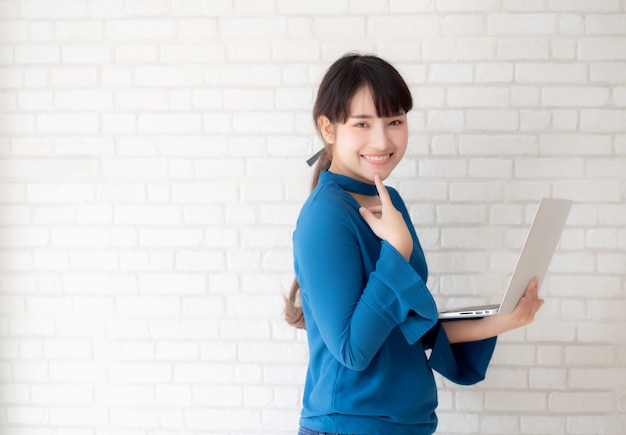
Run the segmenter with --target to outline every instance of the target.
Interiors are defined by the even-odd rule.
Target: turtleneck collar
[[[320,182],[335,182],[345,190],[347,191],[370,196],[375,196],[379,194],[375,185],[356,180],[344,175],[333,173],[325,169],[320,175]]]

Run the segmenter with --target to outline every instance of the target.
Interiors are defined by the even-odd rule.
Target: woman
[[[437,394],[432,368],[458,384],[472,384],[483,380],[499,334],[530,323],[543,302],[537,296],[537,281],[532,280],[514,313],[475,320],[439,323],[437,307],[426,285],[427,269],[424,255],[405,206],[397,191],[382,184],[404,156],[408,142],[407,113],[412,107],[412,98],[406,83],[391,65],[377,57],[352,54],[338,59],[328,70],[321,83],[313,111],[314,120],[325,147],[313,159],[318,158],[312,192],[302,209],[293,236],[296,279],[286,304],[286,317],[291,325],[306,328],[310,354],[300,424],[300,435],[316,435],[321,433],[382,435],[431,434],[437,427]]]

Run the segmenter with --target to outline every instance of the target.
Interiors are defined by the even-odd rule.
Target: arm
[[[538,279],[534,278],[528,285],[524,295],[520,300],[514,311],[508,314],[498,315],[484,318],[477,320],[466,320],[447,322],[442,322],[442,326],[448,337],[450,343],[459,343],[483,340],[487,338],[494,337],[503,333],[532,323],[537,312],[543,304],[544,300],[538,298]]]

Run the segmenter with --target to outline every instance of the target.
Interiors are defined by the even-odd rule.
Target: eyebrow
[[[349,118],[356,119],[372,119],[377,117],[377,116],[366,114],[359,114],[355,115],[349,115]],[[401,111],[390,115],[388,116],[383,116],[383,118],[389,118],[401,116],[405,115],[405,113]]]

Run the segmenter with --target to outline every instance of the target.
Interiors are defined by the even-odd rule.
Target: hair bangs
[[[367,55],[350,54],[341,58],[330,68],[321,84],[313,114],[316,121],[319,116],[323,114],[329,117],[332,122],[345,123],[350,115],[350,105],[355,94],[363,87],[368,87],[372,95],[378,117],[388,117],[410,112],[413,102],[409,88],[397,70],[387,62],[375,56]]]

